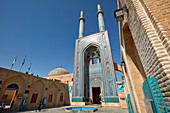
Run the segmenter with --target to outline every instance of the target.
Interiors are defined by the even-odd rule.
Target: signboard
[[[147,78],[144,82],[142,88],[144,93],[145,99],[146,109],[149,113],[150,109],[151,109],[157,113],[168,113],[167,107],[166,106],[161,92],[158,84],[156,78]]]
[[[118,92],[123,92],[124,91],[123,87],[123,83],[117,83],[117,86]]]
[[[72,86],[69,86],[69,93],[72,93]]]
[[[22,104],[20,108],[20,111],[24,111],[26,108],[27,103],[28,101],[28,97],[24,97],[26,98],[23,98]]]
[[[19,99],[23,98],[23,95],[25,94],[20,94],[16,97]]]
[[[47,99],[48,98],[44,97],[42,105],[42,109],[44,109],[46,107],[46,103]]]

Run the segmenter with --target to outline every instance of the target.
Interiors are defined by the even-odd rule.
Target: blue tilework
[[[104,101],[106,102],[119,103],[119,98],[105,98]]]
[[[167,107],[166,106],[161,92],[158,84],[156,78],[148,78],[144,81],[143,86],[143,90],[145,97],[145,99],[152,99],[154,104],[154,107],[153,107],[156,112],[161,113],[159,112],[163,113],[161,112],[166,113],[168,113]]]
[[[72,98],[72,102],[83,102],[83,99],[81,98]]]

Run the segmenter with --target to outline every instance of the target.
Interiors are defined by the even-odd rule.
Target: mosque
[[[42,108],[68,105],[77,106],[83,106],[91,104],[99,104],[102,106],[114,106],[124,108],[128,108],[129,113],[144,113],[148,112],[152,113],[161,112],[167,113],[170,112],[170,90],[169,86],[170,82],[170,58],[169,35],[170,31],[168,26],[169,18],[169,14],[165,11],[169,11],[168,0],[160,0],[156,2],[148,0],[117,0],[118,6],[119,9],[115,11],[116,18],[119,22],[120,45],[121,51],[121,59],[122,61],[121,66],[113,62],[113,61],[108,32],[105,27],[104,21],[103,17],[104,13],[101,9],[100,5],[97,6],[98,11],[97,12],[99,32],[86,36],[84,34],[84,26],[85,20],[83,11],[81,11],[79,22],[79,36],[75,41],[74,64],[73,73],[70,73],[66,70],[62,68],[57,68],[49,72],[48,76],[43,78],[32,75],[34,74],[23,73],[9,69],[1,68],[0,66],[0,103],[5,103],[6,107],[22,111],[30,109],[34,109],[37,107],[37,103],[41,100],[44,102]],[[122,72],[122,81],[117,81],[115,70]]]
[[[79,36],[75,42],[75,47],[74,64],[73,73],[70,73],[66,70],[62,68],[57,68],[49,72],[48,76],[43,78],[35,76],[31,74],[18,72],[13,70],[8,69],[0,68],[0,103],[5,102],[8,107],[13,109],[22,111],[26,109],[33,109],[37,107],[37,103],[41,100],[43,101],[43,108],[48,107],[68,105],[79,106],[84,106],[90,104],[99,104],[103,106],[118,106],[123,108],[127,108],[126,103],[125,96],[122,83],[121,81],[117,81],[115,71],[122,71],[121,66],[113,62],[112,54],[110,44],[108,32],[105,27],[104,21],[103,17],[104,13],[101,9],[100,5],[97,6],[98,11],[97,13],[99,28],[99,32],[86,36],[84,34],[84,24],[85,20],[83,10],[81,13],[79,20]]]
[[[48,75],[47,79],[54,79],[59,80],[65,83],[67,83],[72,90],[72,94],[70,96],[70,101],[71,105],[82,106],[90,104],[101,104],[104,106],[120,106],[120,101],[126,101],[124,100],[120,100],[118,94],[117,86],[116,81],[116,75],[115,70],[121,71],[121,67],[117,64],[113,62],[113,61],[110,44],[109,39],[108,31],[106,30],[103,17],[104,13],[101,9],[101,7],[98,3],[97,9],[98,7],[98,11],[97,13],[99,28],[99,32],[86,36],[84,36],[84,24],[85,20],[84,16],[84,12],[82,10],[81,12],[79,20],[79,36],[77,40],[76,38],[75,45],[74,65],[74,69],[72,74],[68,74],[70,73],[64,69],[60,68],[55,69],[51,71]]]

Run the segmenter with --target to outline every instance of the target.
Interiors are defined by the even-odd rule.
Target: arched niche
[[[42,80],[36,80],[36,81],[32,83],[30,89],[28,99],[27,107],[30,108],[35,108],[35,107],[40,100],[43,100],[44,96],[44,90],[47,89],[43,86],[45,86]],[[33,95],[34,95],[37,94],[37,97],[36,102],[31,102],[31,101],[33,97]]]
[[[83,62],[84,81],[84,95],[85,97],[89,97],[90,96],[89,92],[90,94],[90,85],[89,80],[90,82],[89,78],[89,74],[91,73],[90,67],[100,64],[101,64],[101,57],[100,48],[97,46],[92,44],[88,46],[84,51],[83,58],[83,60],[84,64]]]
[[[4,100],[2,99],[6,91],[7,87],[8,87],[12,84],[16,84],[18,88],[19,89],[14,89],[15,93],[15,95],[13,91],[12,93],[13,97],[11,98],[13,98],[10,103],[10,107],[9,105],[10,108],[14,107],[20,109],[18,107],[18,103],[21,103],[21,99],[18,99],[16,98],[17,94],[23,94],[24,92],[25,87],[26,83],[25,79],[20,75],[17,75],[10,77],[5,80],[2,85],[1,89],[0,98],[1,102]]]

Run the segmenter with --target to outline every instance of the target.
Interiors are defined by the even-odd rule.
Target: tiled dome
[[[64,74],[68,74],[70,73],[66,70],[62,68],[57,68],[49,72],[48,76],[56,76]]]

